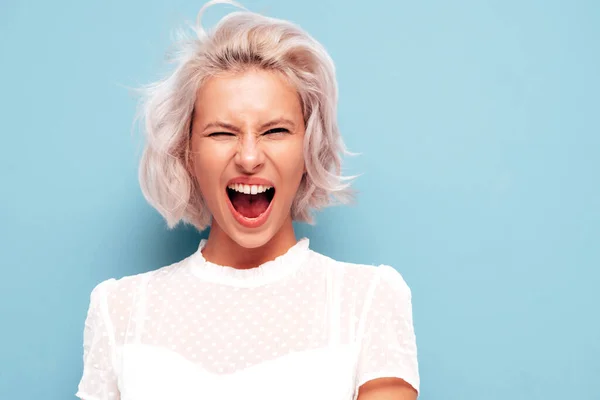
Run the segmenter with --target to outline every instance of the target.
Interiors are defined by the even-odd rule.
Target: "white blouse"
[[[338,262],[309,249],[309,239],[302,239],[285,254],[256,268],[243,270],[209,263],[200,253],[206,242],[201,242],[198,251],[182,261],[151,272],[101,282],[92,292],[84,330],[84,371],[76,395],[83,400],[185,400],[189,399],[236,400],[243,398],[317,400],[356,400],[359,386],[367,381],[381,377],[400,377],[418,390],[419,380],[416,344],[412,318],[411,291],[397,270],[384,265],[378,267]]]

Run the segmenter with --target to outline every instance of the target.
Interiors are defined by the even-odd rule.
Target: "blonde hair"
[[[206,8],[216,3],[227,3],[243,8],[233,1],[210,1],[201,8],[192,37],[180,35],[174,55],[175,69],[170,75],[143,88],[140,115],[144,122],[145,144],[139,167],[139,181],[144,197],[165,219],[170,229],[183,220],[202,231],[210,224],[211,215],[205,204],[196,181],[186,166],[187,161],[191,122],[197,91],[204,80],[219,73],[243,71],[251,67],[280,72],[295,86],[300,96],[305,122],[304,154],[306,170],[291,208],[292,219],[314,224],[312,210],[318,210],[335,203],[347,203],[352,197],[350,182],[354,177],[341,177],[341,155],[347,152],[339,133],[337,121],[337,87],[334,64],[324,47],[299,27],[287,21],[268,17],[244,10],[231,13],[223,17],[211,33],[205,32],[201,24],[201,17]]]

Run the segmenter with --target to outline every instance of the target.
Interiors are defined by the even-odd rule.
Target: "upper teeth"
[[[236,184],[232,184],[228,186],[229,189],[234,190],[241,193],[250,194],[264,193],[267,190],[272,188],[271,186],[255,185]]]

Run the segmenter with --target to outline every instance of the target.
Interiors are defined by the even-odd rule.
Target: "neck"
[[[215,264],[229,266],[240,269],[248,269],[257,267],[284,254],[293,246],[297,243],[293,227],[291,216],[281,228],[268,242],[261,246],[254,248],[246,248],[241,246],[236,242],[224,231],[220,227],[214,220],[205,246],[202,251],[203,257],[208,261]]]

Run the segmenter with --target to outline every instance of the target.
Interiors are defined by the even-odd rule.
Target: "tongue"
[[[266,211],[269,205],[269,201],[264,193],[258,194],[257,195],[243,194],[238,192],[234,192],[231,196],[231,200],[232,204],[236,210],[238,212],[242,215],[247,218],[256,218],[265,211]]]

